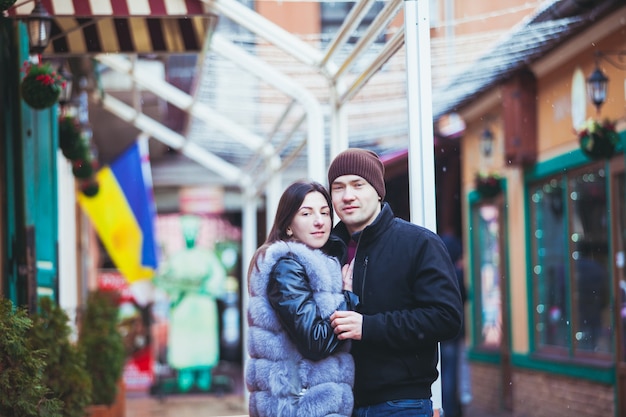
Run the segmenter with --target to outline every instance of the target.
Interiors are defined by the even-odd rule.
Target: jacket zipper
[[[367,272],[368,256],[366,256],[363,262],[363,272],[361,282],[361,290],[359,295],[360,299],[360,303],[363,305],[365,300],[364,297],[364,291],[366,272]],[[359,236],[355,250],[354,259],[356,263],[356,260],[357,256],[360,245],[360,241],[362,237],[363,233],[362,232]]]
[[[363,263],[363,271],[361,283],[361,304],[364,305],[365,303],[365,295],[364,290],[365,282],[367,271],[368,261],[369,257],[367,256],[366,256]]]

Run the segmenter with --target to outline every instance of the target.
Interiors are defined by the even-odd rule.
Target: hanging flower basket
[[[88,157],[84,159],[77,159],[72,161],[72,169],[73,175],[77,178],[82,179],[86,179],[94,175],[96,167],[96,163]]]
[[[491,198],[496,196],[502,191],[501,184],[501,177],[497,174],[488,174],[480,172],[476,174],[475,179],[475,188],[482,198]]]
[[[87,154],[88,150],[88,145],[84,139],[78,122],[75,117],[69,116],[65,116],[60,119],[59,124],[59,146],[64,156],[70,160],[75,160],[80,158]]]
[[[601,123],[593,119],[588,119],[583,126],[577,133],[579,140],[580,148],[586,156],[592,159],[601,159],[610,158],[614,153],[619,141],[619,136],[615,129],[615,124],[606,119]]]
[[[88,143],[83,134],[79,123],[75,117],[71,116],[64,116],[59,119],[59,146],[63,154],[72,164],[72,172],[78,183],[79,190],[87,197],[93,197],[99,192],[99,184],[95,176],[98,166],[98,161],[94,158]]]
[[[49,108],[56,103],[63,88],[66,82],[61,75],[53,69],[49,63],[39,64],[32,64],[25,61],[22,71],[26,74],[21,83],[20,89],[23,100],[31,107],[38,110]]]
[[[85,196],[89,197],[93,197],[98,194],[99,189],[99,185],[98,180],[93,177],[87,178],[89,179],[79,181],[79,189]]]
[[[16,1],[17,0],[0,0],[0,11],[4,11],[9,9]]]

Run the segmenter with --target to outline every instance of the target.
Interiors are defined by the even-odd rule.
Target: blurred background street
[[[463,340],[442,345],[441,386],[448,417],[626,417],[626,0],[153,0],[0,0],[0,327],[0,416],[37,417],[33,405],[45,406],[50,417],[83,415],[83,410],[114,411],[113,416],[246,416],[246,395],[241,382],[249,301],[247,272],[256,249],[267,239],[282,192],[294,180],[307,178],[326,185],[329,162],[346,147],[376,151],[384,165],[385,202],[400,219],[421,224],[456,244],[458,275],[466,290]],[[460,414],[446,400],[458,397],[446,388],[457,385],[465,409]],[[56,396],[71,410],[54,413]]]

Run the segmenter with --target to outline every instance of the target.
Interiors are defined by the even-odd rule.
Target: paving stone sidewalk
[[[241,367],[236,365],[220,364],[217,374],[229,380],[228,389],[220,392],[185,394],[152,395],[141,392],[127,392],[126,399],[126,417],[226,417],[230,416],[247,417],[247,405],[245,401]],[[474,403],[464,406],[463,417],[514,417],[514,413],[506,412],[493,412],[482,409]]]
[[[223,417],[230,416],[247,417],[247,411],[243,394],[225,394],[221,395],[211,394],[172,395],[159,398],[150,396],[146,394],[138,395],[129,394],[126,399],[126,417]],[[466,406],[462,417],[513,417],[512,413],[503,412],[497,413],[489,412],[471,404]]]

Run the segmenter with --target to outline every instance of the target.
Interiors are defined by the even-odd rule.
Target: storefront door
[[[512,392],[512,377],[509,312],[506,246],[505,207],[504,193],[500,193],[494,197],[482,198],[472,205],[472,264],[474,281],[472,285],[474,289],[475,313],[479,319],[475,321],[474,334],[475,350],[490,354],[499,355],[499,364],[502,390],[500,394],[503,409],[512,410],[513,403]]]
[[[36,307],[38,297],[44,295],[57,299],[58,287],[58,234],[57,179],[56,167],[58,127],[56,106],[42,110],[31,109],[21,100],[19,90],[21,63],[28,59],[28,38],[23,23],[18,24],[18,41],[14,40],[13,20],[0,21],[0,69],[3,110],[1,127],[3,131],[0,137],[5,137],[1,144],[0,161],[3,171],[0,177],[2,193],[2,218],[5,222],[0,228],[2,235],[2,257],[6,257],[6,273],[3,277],[4,297],[12,300],[15,304],[26,305],[32,310]]]

